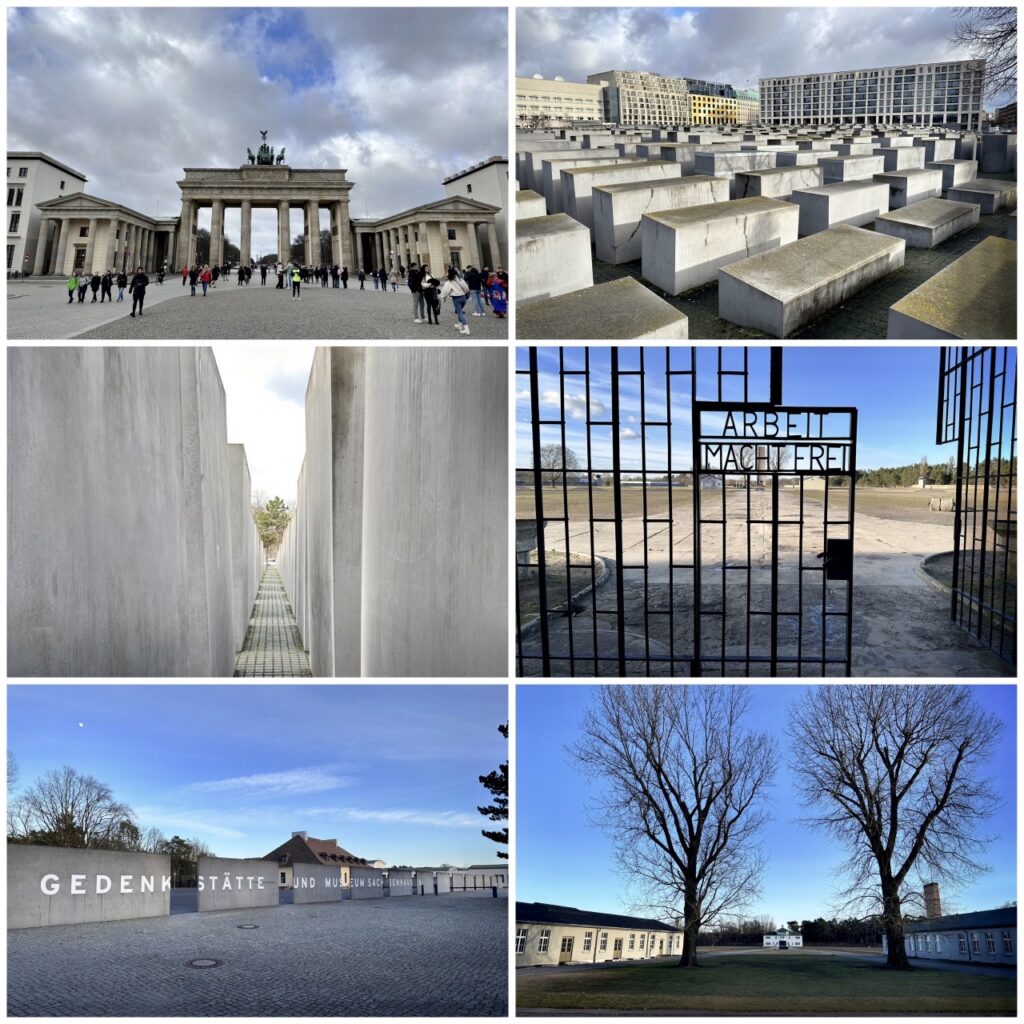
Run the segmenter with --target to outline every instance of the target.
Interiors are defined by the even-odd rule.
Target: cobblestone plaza
[[[507,1012],[507,900],[453,894],[446,896],[385,899],[197,914],[180,912],[164,918],[19,930],[8,933],[8,1013],[12,1016],[504,1016]],[[191,960],[217,960],[216,967],[190,967]]]

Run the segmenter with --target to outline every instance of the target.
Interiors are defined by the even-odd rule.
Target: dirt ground
[[[854,532],[852,672],[858,676],[913,677],[969,677],[1009,675],[1009,667],[949,622],[949,596],[919,568],[924,558],[952,548],[953,513],[928,510],[929,491],[857,488]],[[626,675],[645,675],[652,657],[651,675],[687,675],[692,669],[694,530],[690,489],[648,488],[645,522],[642,487],[623,489],[623,581],[627,651]],[[767,651],[770,645],[770,617],[770,599],[772,532],[771,491],[765,489],[702,490],[701,560],[703,585],[701,627],[702,674],[746,674],[746,666],[718,659]],[[824,549],[826,493],[805,491],[802,525],[798,489],[783,489],[779,504],[778,675],[843,675],[847,583],[825,580],[819,555]],[[576,675],[618,675],[615,572],[596,593],[576,601],[576,613],[551,618],[551,654],[577,658]],[[614,566],[615,523],[589,521],[590,496],[586,488],[571,488],[569,495],[570,523],[546,521],[545,551],[571,552],[587,561],[594,553]],[[848,530],[848,492],[836,489],[828,491],[828,537],[844,537]],[[549,586],[548,603],[557,606],[590,581],[589,569]],[[594,517],[613,517],[610,488],[595,489]],[[539,653],[537,634],[528,630],[522,642],[524,656]],[[520,515],[529,516],[533,493],[519,491]],[[568,661],[554,661],[552,675],[570,674]],[[540,662],[527,657],[524,674],[539,674]],[[769,665],[755,662],[750,674],[768,675]],[[561,489],[553,489],[561,514]]]

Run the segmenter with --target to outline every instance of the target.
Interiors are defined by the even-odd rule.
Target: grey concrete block
[[[719,317],[736,324],[756,328],[778,338],[783,338],[816,319],[874,281],[903,266],[905,246],[904,240],[890,238],[848,225],[841,225],[824,232],[819,232],[786,246],[768,251],[733,264],[719,271]]]
[[[977,205],[953,202],[937,198],[930,198],[882,215],[874,223],[874,231],[905,239],[908,248],[932,248],[953,236],[977,224],[979,220],[979,209]]]
[[[966,160],[955,159],[943,161],[933,162],[927,165],[928,169],[939,170],[942,174],[942,189],[945,193],[950,189],[974,180],[977,176],[977,162],[973,160]]]
[[[351,870],[351,895],[354,900],[377,898],[384,898],[384,872],[379,869],[354,867]]]
[[[947,191],[946,198],[952,201],[978,204],[982,215],[988,215],[1005,208],[1012,209],[1016,207],[1017,182],[992,179],[977,178],[969,182],[955,186]]]
[[[309,864],[293,864],[293,904],[300,904],[330,902],[341,902],[343,898],[340,869],[337,865]]]
[[[902,298],[889,309],[887,339],[915,339],[1010,340],[1016,337],[1016,311],[1017,267],[1016,242],[990,235],[954,262]]]
[[[565,213],[519,220],[516,226],[517,277],[514,293],[518,305],[532,300],[544,299],[592,285],[593,278],[590,231]]]
[[[799,235],[805,236],[814,234],[842,224],[861,226],[871,224],[881,214],[889,211],[889,188],[887,184],[873,181],[854,180],[834,183],[807,189],[794,189],[790,201],[799,207]]]
[[[521,190],[515,193],[515,213],[516,219],[543,216],[547,214],[546,204],[543,196],[531,190]]]
[[[268,860],[200,857],[198,863],[198,910],[202,912],[246,908],[277,907],[279,903],[278,866],[276,862]]]
[[[927,199],[940,197],[942,190],[942,172],[938,170],[919,168],[875,174],[873,180],[887,185],[889,189],[889,209],[899,209]]]

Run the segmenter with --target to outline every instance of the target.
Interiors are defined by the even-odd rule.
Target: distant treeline
[[[805,945],[880,946],[884,929],[879,918],[828,920],[820,917],[813,920],[786,922],[785,927],[790,931],[799,931]],[[764,918],[755,918],[720,926],[700,933],[699,944],[711,946],[735,945],[739,946],[762,945],[764,934],[775,931],[776,927],[772,920]]]

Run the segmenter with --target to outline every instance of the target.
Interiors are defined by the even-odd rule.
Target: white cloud
[[[573,420],[582,421],[586,419],[587,402],[585,394],[565,392],[564,403],[566,415]],[[561,392],[555,390],[545,390],[540,397],[543,405],[561,408],[562,402]],[[590,403],[590,411],[592,416],[598,416],[606,412],[605,404],[592,396]]]
[[[293,794],[297,795],[314,792],[322,792],[346,788],[355,784],[357,780],[353,777],[339,774],[330,766],[325,766],[256,774],[193,783],[187,788],[202,792],[224,792],[241,791],[245,793],[255,791],[261,794]]]
[[[629,427],[620,428],[620,437],[628,439],[632,439],[639,438],[641,434]]]

